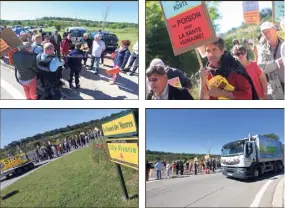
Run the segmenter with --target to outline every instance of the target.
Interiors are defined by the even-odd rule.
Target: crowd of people
[[[157,160],[154,165],[148,161],[146,161],[146,181],[148,181],[151,174],[151,169],[155,169],[157,178],[155,179],[159,180],[162,179],[162,173],[165,172],[165,176],[169,179],[171,175],[176,174],[176,176],[180,176],[187,172],[188,174],[193,173],[196,175],[200,172],[200,173],[204,171],[207,175],[211,172],[209,171],[215,172],[215,168],[220,168],[221,166],[220,160],[215,158],[206,158],[208,159],[194,160],[188,160],[190,161],[184,160],[177,160],[172,162],[172,163],[168,161],[163,161]]]
[[[81,70],[83,65],[87,68],[87,59],[91,58],[91,64],[88,69],[95,71],[95,75],[98,75],[100,67],[99,66],[100,59],[103,66],[106,47],[105,43],[102,39],[103,33],[100,29],[92,40],[87,32],[84,34],[84,38],[79,42],[75,44],[72,44],[70,32],[64,32],[62,38],[57,29],[51,34],[45,33],[40,29],[29,32],[24,31],[20,32],[19,37],[23,43],[19,48],[12,50],[9,54],[10,63],[15,66],[15,75],[17,80],[23,87],[27,99],[32,100],[38,99],[57,100],[62,98],[60,88],[65,84],[62,80],[62,72],[63,68],[69,70],[70,74],[68,82],[70,89],[74,88],[73,81],[75,78],[75,88],[80,88],[80,83],[79,79]],[[122,40],[118,49],[112,54],[113,62],[113,68],[119,70],[111,75],[113,78],[110,84],[115,84],[118,76],[120,72],[129,72],[132,77],[138,68],[138,43],[135,44],[133,54],[130,53],[129,45],[132,43],[128,40]]]
[[[91,141],[98,139],[102,137],[102,133],[98,132],[85,132],[87,133],[83,133],[74,136],[68,137],[60,141],[53,141],[55,142],[47,141],[45,144],[41,145],[37,145],[36,149],[32,153],[28,153],[28,156],[32,161],[37,162],[48,160],[62,156],[64,154],[76,149],[87,146]]]
[[[261,99],[265,100],[269,99],[280,100],[284,100],[284,62],[285,52],[284,40],[278,37],[277,28],[272,22],[264,22],[260,27],[260,32],[257,45],[252,39],[248,40],[244,39],[240,41],[236,39],[232,40],[233,45],[231,50],[227,51],[225,48],[225,41],[220,37],[215,42],[204,45],[206,55],[208,62],[205,67],[199,69],[200,76],[199,85],[199,99],[204,100],[230,99],[231,100],[257,100]],[[147,100],[192,100],[191,91],[192,86],[190,80],[185,76],[181,70],[172,68],[164,64],[162,60],[158,59],[154,59],[146,71],[147,83]],[[182,87],[172,86],[168,81],[174,77],[179,77]],[[284,17],[280,24],[282,31],[284,31]]]

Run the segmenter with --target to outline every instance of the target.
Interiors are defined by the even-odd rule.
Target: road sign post
[[[137,127],[136,118],[133,112],[125,112],[113,119],[105,122],[102,124],[102,128],[104,135],[105,141],[107,145],[110,155],[111,161],[115,163],[116,170],[120,181],[120,185],[122,189],[124,199],[128,201],[129,197],[124,179],[121,168],[121,164],[127,167],[133,168],[138,170],[138,132]]]
[[[115,164],[117,172],[120,182],[121,187],[123,191],[123,196],[125,200],[128,200],[129,198],[126,186],[122,172],[121,167],[121,165],[116,163]]]

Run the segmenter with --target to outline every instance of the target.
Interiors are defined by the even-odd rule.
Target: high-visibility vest
[[[14,49],[9,52],[8,51],[8,56],[10,65],[14,65],[13,62],[13,61],[12,57],[15,52],[20,51],[18,50],[20,49],[16,48]]]

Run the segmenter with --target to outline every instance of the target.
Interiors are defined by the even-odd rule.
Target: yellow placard
[[[112,141],[107,141],[107,145],[109,150],[110,156],[112,161],[135,169],[138,169],[138,140],[130,140],[122,141],[125,139],[121,138],[121,142],[117,140]]]
[[[104,124],[102,124],[102,129],[105,137],[116,136],[130,135],[134,135],[137,133],[137,129],[135,121],[134,114],[132,113],[128,113],[130,114],[125,115]]]
[[[168,80],[168,84],[169,84],[174,87],[181,88],[182,88],[182,87],[179,77],[176,77]]]
[[[25,153],[20,153],[22,154],[18,154],[14,156],[7,158],[1,160],[0,163],[1,171],[4,171],[17,166],[27,162],[30,161],[26,157]]]
[[[285,34],[285,32],[283,31],[277,31],[277,36],[282,39],[284,40]]]

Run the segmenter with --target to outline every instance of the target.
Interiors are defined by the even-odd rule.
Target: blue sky
[[[242,1],[221,1],[221,3],[219,3],[218,9],[222,17],[217,23],[219,24],[219,33],[222,33],[226,32],[232,28],[241,26],[242,22],[244,21],[243,14]],[[265,8],[271,8],[272,10],[272,1],[259,1],[259,9],[260,11]]]
[[[122,109],[5,109],[1,111],[1,148],[13,141],[16,141],[26,137],[32,136],[47,131],[66,126],[88,121],[93,120],[99,119],[105,116],[108,116],[114,113],[122,111]]]
[[[40,18],[45,16],[70,17],[83,19],[92,20],[102,21],[107,5],[109,5],[109,11],[107,21],[119,22],[123,22],[138,23],[138,2],[116,1],[95,1],[91,2],[91,1],[86,2],[82,1],[40,1],[30,2],[26,1],[18,2],[1,1],[1,19],[8,20],[16,20],[33,19]]]
[[[211,153],[216,154],[220,154],[221,147],[226,143],[247,137],[249,135],[275,133],[280,137],[280,141],[284,142],[284,111],[277,109],[161,109],[151,109],[146,111],[146,149],[180,153],[208,153],[208,147],[211,146]]]

